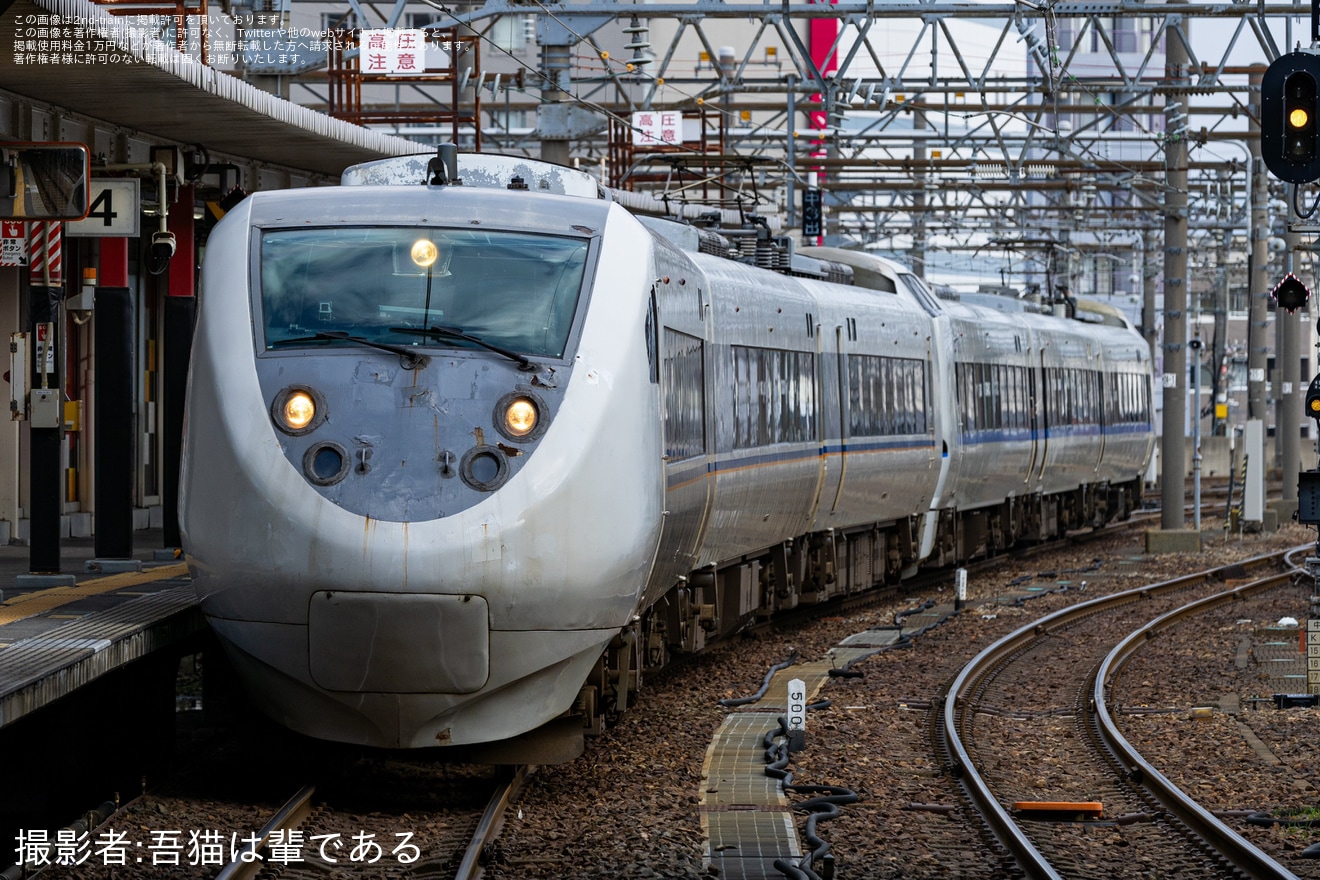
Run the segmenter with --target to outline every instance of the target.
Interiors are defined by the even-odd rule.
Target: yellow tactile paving
[[[0,626],[38,615],[86,597],[95,596],[127,587],[187,575],[187,564],[182,562],[153,568],[140,572],[130,572],[87,580],[72,587],[56,587],[7,598],[0,607]]]

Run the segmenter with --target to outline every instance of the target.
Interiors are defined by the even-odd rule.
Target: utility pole
[[[1310,322],[1307,311],[1291,313],[1282,308],[1275,308],[1276,366],[1280,390],[1276,402],[1276,435],[1282,479],[1282,502],[1278,509],[1281,521],[1290,518],[1298,505],[1297,480],[1292,476],[1300,472],[1300,431],[1304,396],[1301,392],[1300,321]],[[1285,235],[1285,273],[1298,274],[1300,260],[1297,256],[1302,240],[1301,234],[1290,230]]]
[[[1266,418],[1266,367],[1267,363],[1266,330],[1268,317],[1267,302],[1270,286],[1267,279],[1269,226],[1266,212],[1268,197],[1268,179],[1262,159],[1259,118],[1261,103],[1261,89],[1265,68],[1253,65],[1249,78],[1250,105],[1248,147],[1252,165],[1252,209],[1251,226],[1252,246],[1249,266],[1247,351],[1248,357],[1248,420]]]
[[[1186,135],[1188,120],[1184,94],[1176,89],[1166,105],[1165,152],[1167,167],[1164,203],[1164,336],[1163,407],[1160,472],[1162,506],[1161,527],[1165,530],[1182,530],[1184,526],[1184,491],[1186,467],[1187,405],[1187,261],[1188,204],[1187,181],[1188,149]],[[1188,55],[1179,33],[1170,33],[1167,40],[1165,81],[1168,86],[1177,86],[1185,81]],[[1171,8],[1182,4],[1170,3]]]
[[[1142,263],[1141,267],[1142,289],[1142,330],[1153,359],[1156,355],[1159,342],[1159,322],[1156,309],[1157,278],[1159,274],[1156,254],[1160,238],[1155,230],[1149,228],[1144,231],[1142,241]]]

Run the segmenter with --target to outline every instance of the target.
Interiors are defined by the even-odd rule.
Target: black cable
[[[934,607],[936,603],[934,599],[929,599],[916,608],[912,609],[908,609],[895,613],[894,618],[895,624],[901,626],[904,619],[909,616],[920,613]]]
[[[1320,818],[1299,818],[1295,819],[1276,817],[1264,812],[1257,811],[1246,817],[1246,823],[1262,827],[1270,827],[1274,825],[1291,828],[1320,828]]]
[[[1300,197],[1301,187],[1297,184],[1291,184],[1294,213],[1301,219],[1310,219],[1316,212],[1317,207],[1320,207],[1320,195],[1317,196],[1316,200],[1308,211],[1303,212],[1300,202]]]
[[[793,804],[793,810],[809,812],[805,828],[805,836],[812,849],[799,863],[797,868],[813,878],[818,876],[823,880],[833,876],[833,859],[830,844],[817,835],[816,827],[819,822],[836,818],[841,814],[839,806],[857,802],[860,797],[851,790],[842,786],[796,785],[790,788],[797,793],[817,794],[818,796]],[[818,875],[814,868],[818,862],[828,866],[825,872]]]
[[[795,865],[781,857],[773,862],[774,867],[791,880],[830,880],[833,876],[833,859],[828,842],[820,838],[816,832],[817,823],[838,817],[840,805],[857,802],[859,798],[855,792],[841,786],[793,785],[793,771],[788,769],[790,757],[786,716],[778,716],[776,728],[768,731],[763,735],[765,774],[780,780],[783,791],[818,795],[790,806],[792,810],[809,812],[805,828],[805,838],[813,849]],[[824,873],[817,873],[813,868],[818,862],[826,867]],[[812,703],[807,709],[821,708],[823,703]]]
[[[773,675],[779,671],[795,664],[798,656],[795,649],[787,660],[772,666],[765,676],[761,688],[750,697],[722,699],[718,701],[719,705],[726,707],[732,707],[744,705],[758,701],[764,696],[768,689]]]

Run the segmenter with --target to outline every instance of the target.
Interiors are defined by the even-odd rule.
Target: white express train
[[[257,704],[279,722],[313,737],[390,748],[450,747],[477,759],[550,763],[579,753],[583,731],[625,707],[647,671],[780,610],[895,583],[922,565],[941,566],[1125,516],[1137,506],[1153,443],[1151,358],[1143,338],[1118,317],[1103,323],[991,310],[936,298],[922,281],[896,264],[860,253],[793,248],[765,225],[721,231],[636,216],[580,172],[519,158],[453,155],[379,161],[347,170],[342,186],[255,193],[226,215],[208,239],[190,379],[180,507],[185,550],[205,614]]]

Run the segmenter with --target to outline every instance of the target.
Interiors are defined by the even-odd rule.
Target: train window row
[[[1046,417],[1048,426],[1081,425],[1098,425],[1100,421],[1100,375],[1098,371],[1074,368],[1047,368],[1045,372],[1046,392]]]
[[[1105,392],[1105,418],[1107,424],[1149,424],[1152,420],[1148,377],[1142,374],[1132,373],[1119,373],[1108,377]]]
[[[959,408],[963,415],[963,433],[992,430],[1022,431],[1031,428],[1031,372],[1027,367],[1010,365],[963,362],[955,364],[956,393]]]
[[[806,442],[816,439],[816,379],[813,353],[732,345],[733,396],[732,419],[734,448],[741,449],[791,442]],[[926,364],[923,360],[862,355],[847,356],[848,418],[850,436],[915,435],[930,431]],[[662,347],[665,447],[670,460],[706,454],[704,350],[703,340],[665,327]],[[1031,429],[1034,370],[1023,366],[961,362],[955,365],[956,394],[964,419],[963,433],[992,430],[1023,431]],[[1100,424],[1102,379],[1098,371],[1070,368],[1045,369],[1045,418],[1050,426]],[[1103,386],[1105,423],[1150,423],[1149,379],[1140,374],[1116,374]]]
[[[815,366],[813,353],[732,345],[733,375],[733,448],[749,448],[781,443],[810,441],[816,438]]]
[[[672,460],[705,454],[705,429],[703,340],[665,327],[663,340],[664,424],[666,455]]]
[[[848,355],[849,422],[850,436],[902,435],[921,434],[928,432],[926,365],[923,360],[862,355]]]

